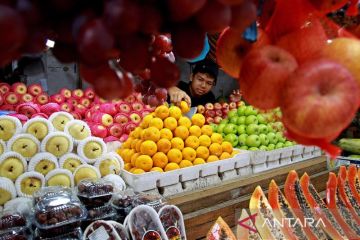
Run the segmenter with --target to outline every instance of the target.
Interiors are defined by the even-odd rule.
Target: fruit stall
[[[360,39],[359,0],[276,0],[263,1],[251,0],[167,0],[57,1],[5,0],[0,2],[0,240],[25,239],[53,240],[68,239],[94,240],[241,239],[360,239],[360,121],[359,117],[360,89]]]

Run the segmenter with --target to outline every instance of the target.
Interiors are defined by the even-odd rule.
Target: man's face
[[[201,73],[199,72],[194,75],[192,75],[191,89],[193,94],[197,96],[200,96],[206,94],[211,91],[212,87],[214,86],[215,80],[213,77],[206,73]]]

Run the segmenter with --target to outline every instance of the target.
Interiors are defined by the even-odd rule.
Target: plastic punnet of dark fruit
[[[101,179],[83,179],[78,185],[76,189],[77,195],[82,203],[86,206],[89,207],[95,207],[102,206],[108,203],[110,200],[114,192],[114,187],[112,182]]]
[[[117,240],[121,239],[112,224],[102,220],[97,220],[99,221],[95,221],[88,226],[85,230],[84,233],[84,238],[82,238],[86,240],[99,239]]]
[[[52,186],[48,187],[44,187],[37,191],[33,194],[34,200],[34,205],[41,201],[45,200],[45,199],[54,197],[58,196],[71,197],[73,194],[72,190],[69,188],[58,186]]]
[[[115,221],[110,221],[112,220],[106,222],[110,223],[112,225],[118,234],[121,240],[128,240],[130,239],[127,232],[126,228],[121,224]]]
[[[170,239],[186,239],[186,234],[184,222],[182,213],[181,212],[176,206],[172,205],[166,205],[160,209],[158,215],[159,213],[160,220],[163,226],[167,236]]]
[[[88,208],[88,214],[87,221],[104,220],[110,220],[114,219],[116,215],[116,211],[115,210],[110,204],[102,206],[93,208]]]
[[[14,228],[25,227],[27,226],[27,221],[26,216],[25,216],[22,214],[14,212],[15,213],[5,213],[0,219],[0,232],[3,231],[9,230]]]
[[[133,209],[129,215],[128,224],[130,232],[132,239],[137,240],[154,240],[167,239],[165,231],[161,223],[158,215],[156,211],[152,208],[148,206],[144,205],[140,205]]]
[[[151,207],[157,211],[157,212],[166,204],[166,200],[159,194],[151,193],[139,193],[134,199],[132,203],[133,207],[136,207],[140,205],[146,205]]]
[[[61,240],[65,239],[70,240],[81,239],[83,233],[81,229],[82,228],[76,228],[71,230],[69,229],[68,228],[65,234],[63,234],[54,236],[54,235],[47,237],[46,236],[44,237],[38,229],[35,230],[34,239],[37,240],[49,240],[47,239],[56,240]]]
[[[119,192],[119,193],[113,195],[112,199],[111,200],[111,205],[113,206],[117,213],[117,217],[119,222],[123,222],[125,218],[130,212],[133,208],[132,202],[136,196],[136,195],[132,189],[127,189],[127,190]]]

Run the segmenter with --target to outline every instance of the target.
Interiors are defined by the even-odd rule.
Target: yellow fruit
[[[140,152],[140,148],[143,141],[142,140],[138,140],[136,144],[135,149],[136,152]]]
[[[132,155],[131,160],[131,165],[134,166],[135,166],[137,157],[141,155],[140,153],[136,153]]]
[[[123,148],[119,149],[118,148],[117,152],[119,155],[120,156],[124,159],[124,155],[125,156],[127,151],[129,151],[129,149],[121,149]]]
[[[178,149],[172,149],[167,153],[168,161],[174,163],[180,163],[182,159],[182,154],[180,150]]]
[[[189,147],[185,147],[182,151],[183,160],[184,159],[192,161],[196,158],[196,152],[193,148]]]
[[[141,141],[138,139],[134,139],[131,144],[131,149],[137,150],[136,149],[136,145],[138,141]]]
[[[222,151],[225,152],[229,153],[230,155],[233,151],[233,148],[231,143],[226,141],[225,141],[221,143]]]
[[[202,146],[209,147],[211,144],[211,139],[210,137],[206,135],[203,135],[199,137],[199,145]]]
[[[212,143],[209,148],[210,153],[211,155],[215,155],[219,157],[222,153],[222,148],[220,144],[218,143]]]
[[[193,166],[192,162],[188,160],[182,160],[179,164],[180,168],[184,168]]]
[[[173,130],[177,127],[177,120],[173,117],[167,117],[164,121],[164,127],[172,131]]]
[[[164,119],[168,117],[169,115],[169,108],[167,106],[163,105],[162,105],[160,106],[159,106],[156,108],[154,114],[155,112],[155,116],[163,120]]]
[[[186,128],[190,128],[191,126],[191,120],[187,117],[183,116],[179,118],[178,123],[179,126],[185,126]]]
[[[132,164],[130,163],[126,163],[124,166],[124,168],[126,171],[130,171],[131,167],[132,169]]]
[[[122,152],[126,149],[124,149],[120,147],[120,148],[117,149],[116,152],[119,156],[122,156]]]
[[[162,152],[158,152],[152,157],[153,161],[153,166],[161,168],[164,168],[168,163],[168,157]]]
[[[145,141],[141,144],[140,149],[141,154],[152,156],[157,152],[157,145],[154,141],[148,140]]]
[[[171,140],[171,144],[172,148],[175,148],[181,150],[184,148],[184,143],[182,139],[178,137],[176,137]]]
[[[131,162],[131,158],[135,152],[133,149],[127,149],[129,150],[124,153],[127,155],[124,155],[123,159],[125,163],[127,163]]]
[[[180,103],[180,108],[182,113],[185,114],[185,113],[189,112],[190,108],[188,104],[186,103],[188,102],[182,101]]]
[[[174,134],[174,136],[177,137],[179,137],[184,140],[189,136],[189,132],[187,128],[184,126],[179,126],[175,129]]]
[[[207,159],[209,155],[209,151],[207,147],[203,146],[199,146],[196,150],[196,157],[198,158]]]
[[[202,114],[198,113],[197,113],[193,115],[191,119],[192,124],[196,125],[200,127],[202,127],[205,123],[205,118]]]
[[[169,140],[171,140],[173,138],[173,134],[171,130],[166,128],[164,128],[160,130],[160,138],[165,138]]]
[[[153,161],[151,157],[146,155],[139,155],[141,156],[137,157],[135,166],[137,167],[135,168],[139,168],[145,171],[150,171],[150,170],[153,166]]]
[[[195,125],[194,125],[190,127],[189,130],[190,135],[198,137],[202,136],[201,135],[201,130],[199,126]]]
[[[207,160],[208,163],[217,161],[220,159],[218,157],[214,155],[210,155]]]
[[[224,152],[220,155],[219,159],[220,157],[220,161],[221,160],[227,159],[231,157],[230,153],[226,152]]]
[[[201,158],[197,158],[193,161],[193,165],[197,165],[204,164],[207,162],[203,159]]]
[[[235,156],[237,154],[241,152],[238,150],[233,150],[232,154],[231,152],[231,157]]]
[[[210,137],[212,135],[213,131],[211,126],[209,125],[205,125],[201,127],[201,133],[204,135],[206,135]]]
[[[134,137],[132,138],[139,139],[141,137],[141,133],[143,129],[140,127],[136,127],[130,134],[129,136]]]
[[[155,142],[157,142],[160,138],[160,132],[158,128],[151,126],[153,127],[150,127],[144,130],[142,135],[142,139],[143,141],[146,140],[151,140]]]
[[[161,139],[157,142],[157,148],[159,152],[162,152],[166,154],[171,148],[172,146],[171,141],[165,138],[163,138]]]
[[[150,171],[151,172],[155,172],[153,171],[160,172],[164,172],[162,168],[157,167],[153,167]]]
[[[154,117],[150,114],[148,115],[147,115],[143,118],[141,124],[139,125],[143,128],[147,128],[149,125],[150,120]]]
[[[128,171],[131,173],[133,173],[134,169],[135,171],[136,169],[137,168],[133,167]]]
[[[195,136],[190,136],[186,138],[185,143],[185,147],[190,147],[194,149],[196,149],[198,147],[200,143],[199,139]]]
[[[146,172],[142,169],[135,169],[131,172],[134,174],[142,174]]]
[[[177,120],[182,116],[182,112],[180,108],[176,106],[171,106],[169,109],[169,116],[172,117],[173,117]]]
[[[155,127],[160,130],[163,128],[163,123],[162,119],[161,119],[157,117],[152,119],[151,118],[149,125],[149,127]]]
[[[122,144],[122,147],[126,149],[131,147],[131,143],[133,139],[134,138],[130,137]]]
[[[211,142],[213,143],[217,143],[221,144],[223,140],[222,137],[222,135],[218,133],[213,133],[211,136]]]
[[[168,163],[165,168],[165,170],[164,168],[165,172],[174,170],[179,169],[180,169],[179,165],[175,163]]]

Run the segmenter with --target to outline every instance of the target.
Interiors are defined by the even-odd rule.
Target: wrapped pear
[[[45,179],[43,175],[37,172],[31,171],[23,174],[18,177],[15,183],[15,185],[18,196],[25,197],[32,197],[33,193],[45,186]]]
[[[40,152],[40,142],[37,138],[30,134],[24,133],[22,134],[18,134],[13,137],[8,141],[7,146],[7,150],[16,152],[22,155],[27,160],[29,160],[39,152]]]
[[[66,154],[71,152],[73,149],[73,142],[72,138],[68,134],[61,132],[55,132],[48,134],[43,140],[41,146],[41,151],[44,152],[48,152],[54,155],[59,158]]]
[[[82,179],[98,179],[102,176],[101,175],[98,169],[93,166],[86,164],[87,165],[82,165],[77,168],[76,169],[73,174],[74,178],[74,181],[75,185],[78,185]]]
[[[110,174],[114,174],[119,175],[122,169],[123,171],[124,167],[124,163],[122,159],[118,154],[114,152],[110,152],[105,154],[95,162],[94,166],[98,168],[100,172],[102,177],[106,176]]]
[[[64,131],[66,125],[69,121],[74,120],[73,116],[70,113],[66,112],[56,112],[50,115],[52,116],[49,117],[49,121],[53,124],[54,128],[58,131]]]
[[[78,155],[82,157],[87,163],[92,164],[94,163],[99,159],[106,153],[107,153],[107,148],[105,143],[101,138],[95,137],[88,137],[78,143],[77,151]]]
[[[20,153],[10,151],[5,153],[0,156],[0,175],[1,177],[5,177],[11,180],[12,181],[14,181],[22,174],[27,171],[27,163]]]
[[[29,161],[28,170],[29,171],[35,171],[40,173],[45,176],[51,171],[59,167],[58,164],[57,158],[52,154],[50,153],[43,152],[37,154]]]
[[[15,186],[13,182],[9,179],[4,177],[0,177],[0,205],[3,205],[9,201],[17,197]]]
[[[29,120],[24,124],[23,128],[23,132],[26,133],[30,134],[37,138],[40,142],[41,141],[50,133],[54,131],[54,128],[51,122],[47,119],[39,117],[36,117]]]
[[[18,118],[10,116],[3,115],[1,116],[0,117],[0,139],[4,141],[7,141],[17,134],[21,133],[22,129],[22,124]]]
[[[87,123],[81,120],[71,120],[65,125],[64,132],[68,134],[72,137],[75,144],[78,144],[80,141],[85,139],[86,138],[91,136],[91,131]]]
[[[50,171],[45,178],[47,187],[48,186],[59,186],[66,187],[70,188],[74,186],[74,181],[72,173],[69,170],[65,169],[57,169]]]
[[[78,167],[81,165],[86,164],[86,161],[78,155],[73,153],[69,153],[64,155],[59,159],[59,164],[60,168],[66,169],[72,172],[73,173],[77,167]]]

